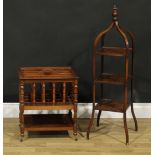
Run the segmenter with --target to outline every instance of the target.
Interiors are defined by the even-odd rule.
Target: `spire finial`
[[[113,7],[112,15],[113,19],[112,17],[113,21],[117,21],[118,19],[118,10],[116,6],[116,4],[114,4]]]

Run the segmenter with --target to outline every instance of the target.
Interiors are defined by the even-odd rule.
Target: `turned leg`
[[[124,127],[126,138],[126,145],[129,144],[129,139],[128,130],[126,118],[126,112],[123,113]]]
[[[20,109],[19,107],[20,111],[19,115],[19,119],[20,125],[19,123],[20,131],[20,140],[22,143],[24,136],[24,111],[23,104],[20,104]]]
[[[74,109],[74,125],[73,134],[75,138],[76,142],[78,140],[77,137],[77,105]]]
[[[19,124],[20,128],[20,140],[22,143],[24,136],[24,125],[22,121],[20,121],[20,126]],[[22,115],[21,113],[20,115]]]
[[[78,140],[77,137],[77,106],[78,98],[77,100],[78,96],[77,98],[78,94],[78,82],[76,79],[74,82],[74,87],[73,85],[74,89],[74,93],[73,91],[74,95],[74,125],[73,134],[75,138],[76,142]]]
[[[93,124],[94,116],[95,111],[93,107],[92,114],[89,124],[87,132],[87,139],[89,139],[89,136],[90,130]]]
[[[20,124],[19,123],[20,131],[20,140],[22,143],[24,136],[24,82],[22,81],[20,81],[19,94],[20,103],[19,110],[19,122]]]
[[[98,128],[99,124],[101,113],[103,111],[99,110],[97,117],[97,126]]]

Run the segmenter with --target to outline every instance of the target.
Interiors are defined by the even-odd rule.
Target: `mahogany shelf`
[[[95,81],[96,83],[100,83],[115,84],[120,84],[118,85],[122,84],[121,85],[125,83],[125,78],[119,75],[115,75],[107,73],[102,73]]]
[[[122,47],[103,47],[103,48],[96,50],[96,54],[100,55],[111,56],[124,56],[132,52],[132,48],[127,49]]]
[[[34,114],[30,114],[32,115],[24,115],[24,126],[25,126],[24,130],[27,131],[54,131],[58,130],[62,131],[69,130],[73,130],[73,122],[71,118],[70,119],[69,115],[65,114],[36,114],[38,115]]]
[[[27,110],[44,110],[42,109],[47,110],[70,110],[74,109],[74,105],[72,104],[54,104],[56,105],[44,104],[46,105],[40,104],[30,105],[29,103],[25,103],[24,105],[24,109]]]
[[[106,111],[119,112],[123,113],[125,109],[126,111],[127,109],[129,105],[129,103],[125,108],[124,110],[124,103],[123,102],[125,101],[116,101],[109,99],[103,99],[97,103],[95,107],[96,110],[102,110]]]

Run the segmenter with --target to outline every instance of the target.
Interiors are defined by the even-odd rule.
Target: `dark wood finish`
[[[119,75],[115,75],[107,73],[103,73],[97,78],[96,78],[95,82],[98,83],[104,83],[119,84],[124,84],[125,82],[125,78],[123,78],[123,77]]]
[[[43,114],[45,115],[40,114],[36,115],[32,114],[33,115],[24,115],[25,129],[25,131],[57,131],[61,130],[62,131],[69,130],[73,130],[73,121],[71,117],[70,118],[68,114]]]
[[[19,116],[20,126],[21,142],[24,136],[24,131],[38,131],[69,130],[73,130],[73,134],[75,135],[75,140],[77,140],[77,112],[78,90],[78,78],[75,73],[71,67],[21,67],[19,73],[19,97],[20,107],[19,105],[20,111]],[[46,114],[38,115],[40,114],[32,115],[24,115],[24,110],[68,110],[69,114],[65,115],[57,114],[53,115],[49,114],[45,115]],[[25,93],[26,89],[25,86],[28,85],[32,88],[29,91]],[[73,118],[72,119],[71,109],[74,113]]]
[[[52,101],[54,105],[55,103],[55,83],[52,83],[52,93],[53,101]]]
[[[129,105],[128,103],[126,107],[124,107],[124,106],[124,102],[122,101],[114,101],[109,99],[105,99],[100,101],[96,104],[95,109],[96,110],[102,110],[106,111],[119,112],[123,113],[124,112],[124,108],[125,108],[126,111]]]
[[[116,6],[113,7],[112,16],[112,22],[107,29],[100,33],[99,34],[96,38],[93,45],[93,78],[93,102],[92,115],[88,126],[87,135],[87,139],[89,139],[89,135],[93,122],[95,110],[98,110],[97,122],[97,126],[99,126],[99,122],[101,114],[102,111],[106,111],[119,112],[123,113],[124,127],[126,138],[126,144],[130,143],[129,142],[128,130],[127,126],[126,115],[126,111],[129,106],[128,96],[128,86],[129,78],[131,81],[131,96],[130,100],[131,104],[131,110],[132,114],[135,124],[135,128],[136,132],[138,130],[138,126],[133,107],[133,89],[134,85],[133,81],[134,63],[134,51],[133,53],[134,47],[134,39],[133,34],[121,27],[118,22],[118,14]],[[103,86],[102,86],[104,83],[108,84],[123,85],[124,87],[123,94],[124,92],[124,98],[120,101],[114,101],[110,99],[103,99],[96,104],[96,84],[102,84],[101,86],[101,98],[103,98]],[[108,73],[104,73],[104,60],[106,56],[117,57],[123,57],[125,61],[124,62],[125,73],[124,76],[110,74]],[[124,47],[106,47],[104,44],[104,39],[107,33],[113,29],[114,28],[115,28],[124,41]],[[97,55],[101,56],[101,74],[98,78],[96,72],[96,59]],[[129,75],[129,57],[131,54],[131,75]],[[129,38],[131,41],[131,46],[129,46]]]
[[[74,130],[73,128],[74,132],[75,133],[73,133],[75,137],[75,140],[77,140],[77,105],[78,99],[77,101],[78,97],[78,81],[76,80],[75,79],[74,83],[73,87],[74,85],[73,92],[73,96],[74,94],[73,100],[75,104],[74,105]]]
[[[37,80],[45,80],[49,79],[50,80],[54,80],[58,82],[64,80],[72,80],[77,79],[77,75],[75,74],[74,70],[71,69],[71,67],[22,67],[21,69],[20,67],[19,78],[19,79],[28,80],[32,79]]]
[[[20,125],[19,123],[20,129],[20,137],[21,135],[20,141],[23,141],[24,133],[24,115],[23,117],[24,113],[24,83],[22,79],[19,84],[19,94],[20,104],[19,109],[20,113],[19,114],[19,121]]]
[[[128,144],[129,143],[129,139],[128,130],[126,116],[126,112],[124,112],[123,115],[124,126],[126,138],[126,144]]]
[[[66,110],[73,109],[74,105],[73,107],[73,103],[68,103],[64,104],[58,103],[53,105],[50,103],[51,104],[46,104],[44,105],[41,103],[38,104],[37,102],[35,106],[32,105],[32,106],[29,104],[25,103],[24,105],[24,109],[27,110],[43,110],[41,109],[48,110]]]
[[[114,47],[103,47],[103,48],[96,50],[96,54],[100,55],[111,56],[124,56],[131,53],[132,52],[132,48],[130,48],[127,50],[126,48]]]

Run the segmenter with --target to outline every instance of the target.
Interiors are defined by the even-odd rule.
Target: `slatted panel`
[[[42,104],[44,105],[49,104],[53,105],[54,104],[63,104],[63,105],[68,103],[69,102],[74,101],[74,97],[75,97],[77,93],[73,82],[65,82],[67,81],[58,82],[54,81],[46,82],[46,80],[43,80],[39,81],[29,82],[25,83],[28,84],[25,86],[30,86],[31,89],[28,89],[24,90],[24,102],[35,105],[39,105]]]

